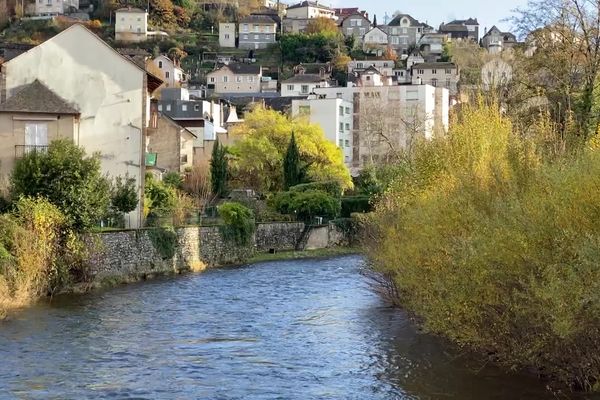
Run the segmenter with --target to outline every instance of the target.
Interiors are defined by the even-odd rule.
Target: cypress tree
[[[227,151],[226,147],[221,146],[217,138],[212,151],[212,155],[210,163],[211,179],[211,186],[213,194],[218,196],[222,196],[225,194],[226,188],[228,169],[228,164],[226,156]]]
[[[296,141],[294,132],[292,132],[291,138],[288,146],[286,154],[284,158],[283,166],[284,172],[284,186],[286,190],[293,186],[300,184],[302,179],[302,169],[300,165],[300,156]]]
[[[377,18],[375,14],[374,15],[373,22],[373,26],[376,27],[377,27]]]

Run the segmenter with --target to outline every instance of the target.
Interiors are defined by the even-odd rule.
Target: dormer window
[[[163,62],[161,61],[159,61],[158,64],[159,69],[162,69],[163,67]]]

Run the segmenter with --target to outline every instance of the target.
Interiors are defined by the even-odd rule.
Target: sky
[[[478,18],[480,25],[480,36],[482,36],[484,28],[490,28],[494,25],[505,32],[511,29],[511,22],[502,22],[502,20],[512,15],[511,11],[516,8],[525,6],[528,0],[506,0],[498,1],[474,0],[414,0],[410,1],[390,0],[319,0],[322,4],[334,7],[358,7],[362,10],[366,10],[372,19],[373,14],[377,15],[378,24],[384,24],[384,16],[386,12],[391,17],[394,12],[398,10],[408,14],[420,21],[425,22],[437,29],[442,22],[447,22],[454,19],[466,19],[470,17]]]

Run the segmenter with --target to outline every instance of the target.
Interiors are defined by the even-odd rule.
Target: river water
[[[359,273],[364,261],[358,255],[333,259],[262,263],[245,267],[212,270],[199,274],[146,282],[82,296],[66,296],[21,312],[0,325],[0,398],[35,399],[384,399],[507,399],[555,399],[534,377],[508,374],[469,359],[438,339],[418,332],[402,312],[388,307],[369,288],[367,280]]]

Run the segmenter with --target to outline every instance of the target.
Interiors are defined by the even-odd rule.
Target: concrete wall
[[[241,247],[223,237],[220,227],[190,227],[177,229],[177,247],[174,258],[164,259],[153,243],[149,229],[105,233],[91,236],[89,241],[92,254],[90,259],[88,273],[91,281],[98,283],[108,280],[119,282],[151,276],[182,272],[210,267],[244,263],[255,251],[266,252],[272,249],[279,251],[294,250],[301,239],[304,231],[305,223],[267,223],[258,225],[253,240],[253,244],[247,247]],[[347,241],[344,234],[333,225],[312,228],[307,241],[306,249],[316,249],[346,245]]]
[[[123,176],[128,175],[135,178],[138,183],[139,194],[142,193],[144,173],[143,135],[145,131],[149,106],[146,101],[147,93],[145,82],[145,71],[123,57],[85,28],[79,25],[74,25],[49,40],[2,65],[6,78],[6,92],[9,97],[23,86],[31,83],[37,79],[61,97],[76,106],[81,112],[79,130],[75,142],[90,154],[97,152],[101,153],[102,173],[111,176]],[[140,226],[142,217],[140,207],[127,218],[133,228]]]

